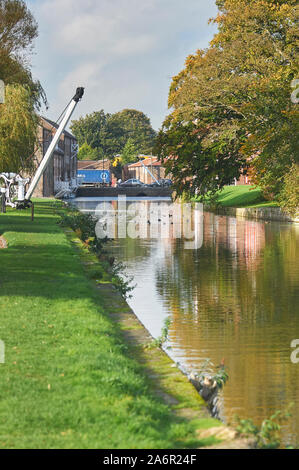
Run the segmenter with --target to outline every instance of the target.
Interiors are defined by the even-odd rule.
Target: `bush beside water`
[[[97,219],[92,214],[86,213],[81,213],[80,211],[72,209],[68,209],[68,212],[60,212],[59,214],[61,218],[59,222],[60,225],[66,227],[70,227],[76,234],[83,243],[91,252],[95,253],[100,261],[105,263],[105,267],[111,275],[111,282],[124,298],[128,298],[130,292],[136,287],[132,284],[133,278],[126,275],[123,264],[115,261],[114,257],[110,256],[105,249],[105,245],[111,240],[108,237],[102,238],[97,237],[96,230]]]

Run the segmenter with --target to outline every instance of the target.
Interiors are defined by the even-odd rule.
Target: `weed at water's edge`
[[[164,345],[167,341],[168,339],[169,329],[171,324],[171,320],[168,316],[164,321],[160,336],[156,338],[144,347],[147,349],[158,348],[162,349]],[[170,350],[170,347],[166,348]]]
[[[128,276],[125,271],[125,266],[120,262],[114,262],[111,268],[112,277],[112,281],[114,285],[116,288],[125,299],[130,298],[131,296],[130,292],[135,289],[136,285],[131,284],[133,283],[134,277],[132,276]]]
[[[236,429],[240,434],[248,436],[249,435],[253,435],[256,439],[257,447],[261,449],[278,449],[281,445],[281,425],[287,422],[290,417],[292,416],[290,410],[294,405],[292,402],[286,409],[285,411],[279,410],[274,413],[270,418],[266,419],[262,422],[261,426],[259,427],[254,424],[252,419],[241,419],[237,416],[234,417],[235,424],[237,425]]]

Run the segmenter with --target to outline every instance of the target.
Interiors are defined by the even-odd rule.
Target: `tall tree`
[[[225,184],[226,178],[221,178],[221,169],[228,176],[236,176],[241,169],[250,163],[255,180],[269,193],[279,193],[283,184],[283,178],[298,155],[298,145],[296,134],[298,127],[298,110],[291,100],[291,81],[298,76],[298,40],[297,15],[298,11],[295,0],[284,1],[258,0],[223,0],[217,2],[220,12],[213,21],[218,24],[218,31],[207,50],[199,50],[193,55],[188,57],[184,68],[172,81],[169,96],[169,107],[173,108],[170,117],[165,120],[160,137],[159,152],[162,157],[171,154],[177,157],[168,163],[169,169],[175,170],[182,153],[186,153],[183,147],[183,139],[173,146],[173,139],[178,127],[190,134],[190,129],[193,128],[189,139],[197,141],[197,151],[189,154],[189,173],[184,174],[184,180],[177,177],[180,188],[192,186],[193,191],[204,191],[209,185],[201,185],[193,172],[197,165],[203,174],[205,168],[212,167],[214,162],[221,166],[216,175],[211,173],[210,188],[215,190]]]
[[[134,144],[134,142],[132,138],[129,138],[126,143],[122,151],[121,156],[121,161],[123,165],[134,162],[136,161],[138,153]]]
[[[106,134],[107,122],[110,115],[104,113],[104,109],[87,115],[85,117],[81,117],[77,120],[73,120],[70,127],[73,133],[76,137],[78,141],[80,148],[84,143],[89,145],[92,149],[97,149],[99,157],[103,157],[106,153]]]
[[[0,39],[1,49],[5,50],[10,55],[18,56],[22,55],[28,48],[32,48],[32,41],[37,37],[38,31],[37,23],[23,0],[0,0]]]
[[[92,148],[90,145],[85,142],[84,142],[79,149],[78,154],[78,159],[81,160],[98,160],[98,151],[96,148]]]
[[[33,161],[32,157],[36,141],[36,137],[38,122],[38,118],[34,110],[34,104],[30,92],[25,88],[20,85],[7,85],[6,90],[5,103],[0,105],[0,171],[20,173],[19,172],[31,170],[33,166]]]
[[[30,55],[32,52],[34,40],[38,34],[37,23],[23,0],[0,0],[0,78],[7,84],[20,84],[28,87],[37,108],[41,105],[42,102],[46,104],[46,97],[43,89],[39,81],[33,80],[30,68]]]
[[[103,110],[89,114],[77,120],[73,120],[71,126],[71,130],[78,140],[81,147],[85,142],[93,148],[97,149],[99,158],[105,157],[112,158],[117,154],[121,154],[129,139],[136,150],[136,154],[151,152],[153,147],[156,134],[151,126],[149,118],[142,112],[132,109],[127,109],[113,114],[105,114]]]
[[[46,98],[39,81],[34,81],[30,69],[30,57],[33,47],[33,41],[38,36],[37,23],[23,0],[0,0],[0,78],[5,82],[5,103],[0,105],[0,171],[13,172],[31,171],[34,165],[33,157],[37,134],[38,118],[36,112],[43,101],[46,105]]]
[[[133,109],[125,109],[112,115],[109,120],[108,127],[111,134],[118,142],[121,150],[125,145],[129,138],[130,138],[138,153],[142,153],[147,154],[152,152],[156,137],[156,133],[152,127],[149,119],[143,112]]]

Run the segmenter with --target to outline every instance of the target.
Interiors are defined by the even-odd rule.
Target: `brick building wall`
[[[75,137],[67,131],[64,131],[53,155],[43,175],[40,180],[38,185],[33,194],[34,197],[52,197],[58,192],[60,183],[63,182],[69,182],[71,179],[76,177],[77,171],[77,141]],[[43,158],[49,146],[58,126],[53,122],[45,118],[41,117],[38,132],[39,149],[36,154],[36,165],[38,166]]]

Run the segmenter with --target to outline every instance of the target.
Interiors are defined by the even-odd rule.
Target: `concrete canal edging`
[[[132,197],[166,197],[171,198],[172,194],[172,189],[168,187],[149,187],[143,186],[141,187],[79,187],[76,192],[76,198],[81,197],[105,197],[109,198],[121,196]]]
[[[255,220],[260,220],[275,221],[286,222],[299,223],[299,217],[292,217],[285,212],[279,207],[247,207],[243,208],[227,207],[218,207],[216,208],[206,205],[205,210],[216,213],[216,214],[230,216],[240,218],[245,218]]]

